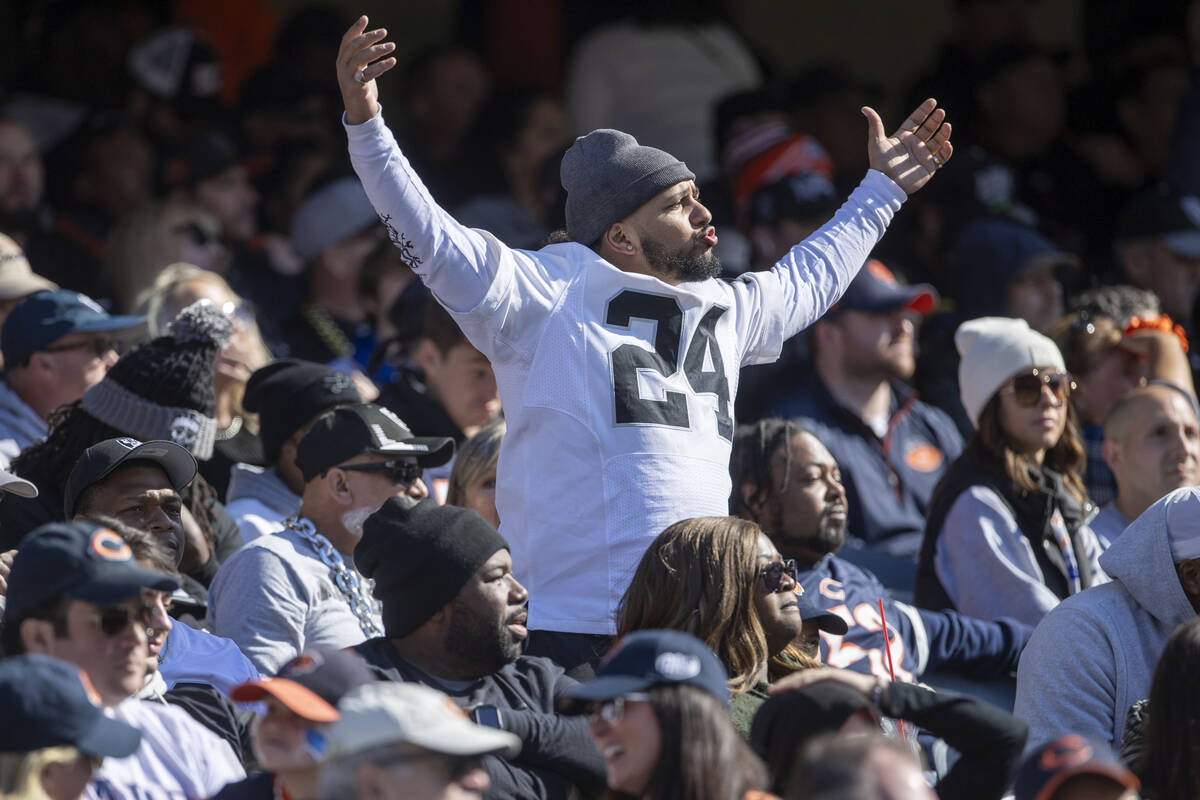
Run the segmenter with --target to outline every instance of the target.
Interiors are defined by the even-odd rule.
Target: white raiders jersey
[[[693,516],[727,516],[731,484],[728,467],[734,423],[733,410],[741,365],[775,361],[785,340],[814,321],[842,295],[906,195],[884,174],[872,171],[830,223],[796,247],[771,271],[750,274],[732,283],[715,279],[673,285],[611,266],[588,247],[574,243],[552,245],[535,252],[510,249],[486,232],[462,227],[434,203],[402,155],[380,115],[359,126],[346,126],[355,168],[394,245],[494,367],[508,427],[497,471],[497,506],[519,580],[530,590],[530,629],[586,633],[615,633],[615,611],[646,547],[667,526]]]

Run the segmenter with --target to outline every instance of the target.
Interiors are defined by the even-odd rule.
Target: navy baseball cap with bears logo
[[[84,521],[45,524],[34,530],[21,543],[9,573],[5,625],[20,621],[32,610],[54,597],[63,595],[103,606],[121,602],[147,588],[170,592],[180,587],[169,575],[144,569],[136,565],[131,548],[116,532],[102,525]]]
[[[395,413],[384,407],[373,404],[357,404],[339,407],[321,416],[299,443],[295,460],[306,482],[359,455],[369,453],[402,457],[414,457],[422,468],[439,467],[450,460],[454,452],[454,439],[447,437],[416,437]]]
[[[876,259],[868,259],[850,284],[843,296],[830,310],[830,315],[846,310],[851,310],[872,313],[888,313],[903,308],[922,314],[929,314],[939,302],[939,295],[932,285],[925,284],[907,285],[901,283],[886,265]]]
[[[729,701],[728,676],[719,659],[702,641],[685,632],[672,630],[642,630],[622,637],[604,658],[591,681],[574,686],[565,693],[560,709],[566,713],[582,713],[586,703],[609,700],[664,684],[685,684],[701,689],[728,706]]]
[[[339,718],[337,706],[342,697],[360,686],[375,682],[376,678],[364,659],[355,652],[324,649],[310,649],[288,662],[275,677],[247,681],[235,687],[229,696],[237,702],[257,702],[270,695],[298,715],[313,722],[332,722]]]
[[[146,442],[130,437],[121,437],[102,441],[86,449],[76,462],[67,479],[64,492],[64,514],[67,519],[73,518],[79,498],[87,488],[100,482],[124,464],[132,462],[147,462],[159,465],[176,492],[182,491],[194,478],[197,472],[197,461],[185,447],[167,440],[151,440]]]
[[[1059,789],[1070,779],[1080,775],[1093,775],[1105,777],[1127,790],[1140,790],[1140,783],[1136,776],[1117,759],[1108,746],[1077,734],[1066,734],[1055,739],[1032,752],[1018,771],[1014,787],[1014,800],[1052,800]]]
[[[122,758],[132,755],[140,744],[142,734],[138,729],[120,720],[109,718],[102,709],[100,697],[85,672],[65,661],[39,654],[26,654],[0,660],[0,716],[6,723],[0,727],[0,753],[27,753],[51,747],[73,746],[87,755]]]
[[[30,294],[14,307],[0,329],[0,348],[7,366],[13,367],[25,364],[34,353],[41,351],[67,334],[113,332],[126,329],[144,322],[145,318],[138,316],[112,316],[90,297],[70,290],[58,289],[40,291]]]

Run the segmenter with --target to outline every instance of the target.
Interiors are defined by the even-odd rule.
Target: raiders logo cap
[[[454,452],[454,440],[447,437],[415,437],[403,421],[389,409],[373,404],[357,404],[340,407],[320,417],[297,446],[296,462],[306,482],[360,455],[369,453],[394,456],[398,458],[413,457],[422,468],[437,467],[449,461]]]
[[[157,440],[142,442],[131,437],[121,437],[100,442],[86,449],[76,462],[67,479],[64,492],[64,514],[67,519],[73,518],[79,498],[87,488],[100,482],[120,467],[131,462],[147,462],[161,467],[172,487],[177,492],[182,491],[195,477],[197,470],[196,461],[187,449],[171,441]]]

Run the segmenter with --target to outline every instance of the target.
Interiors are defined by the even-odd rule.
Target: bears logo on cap
[[[92,534],[89,544],[90,550],[102,558],[109,561],[132,561],[133,554],[128,544],[116,533],[110,529],[100,528]]]
[[[324,664],[324,658],[319,652],[313,651],[304,651],[291,662],[287,666],[286,672],[290,675],[301,675],[308,674],[314,671]]]

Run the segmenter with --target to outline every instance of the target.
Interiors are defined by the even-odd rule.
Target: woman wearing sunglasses
[[[1061,600],[1107,579],[1097,561],[1101,548],[1087,522],[1095,515],[1081,480],[1084,453],[1070,395],[1074,387],[1054,342],[1015,318],[982,318],[962,323],[954,339],[962,358],[959,370],[961,399],[976,430],[963,453],[943,476],[930,502],[914,594],[917,604],[932,609],[953,608],[968,615],[987,619],[1011,617],[1033,626]]]
[[[693,518],[674,524],[657,537],[644,554],[618,609],[618,636],[645,629],[669,629],[685,631],[702,640],[717,655],[729,677],[731,717],[738,732],[747,739],[754,714],[767,697],[771,681],[801,669],[818,666],[819,631],[824,630],[839,636],[848,630],[845,621],[806,602],[798,585],[796,562],[783,559],[756,523],[734,517]]]
[[[609,800],[752,800],[772,797],[761,792],[768,780],[764,766],[734,730],[727,715],[728,693],[726,672],[712,652],[694,636],[672,630],[642,630],[619,639],[590,682],[572,687],[565,695],[565,711],[590,713],[589,734],[605,760]]]

